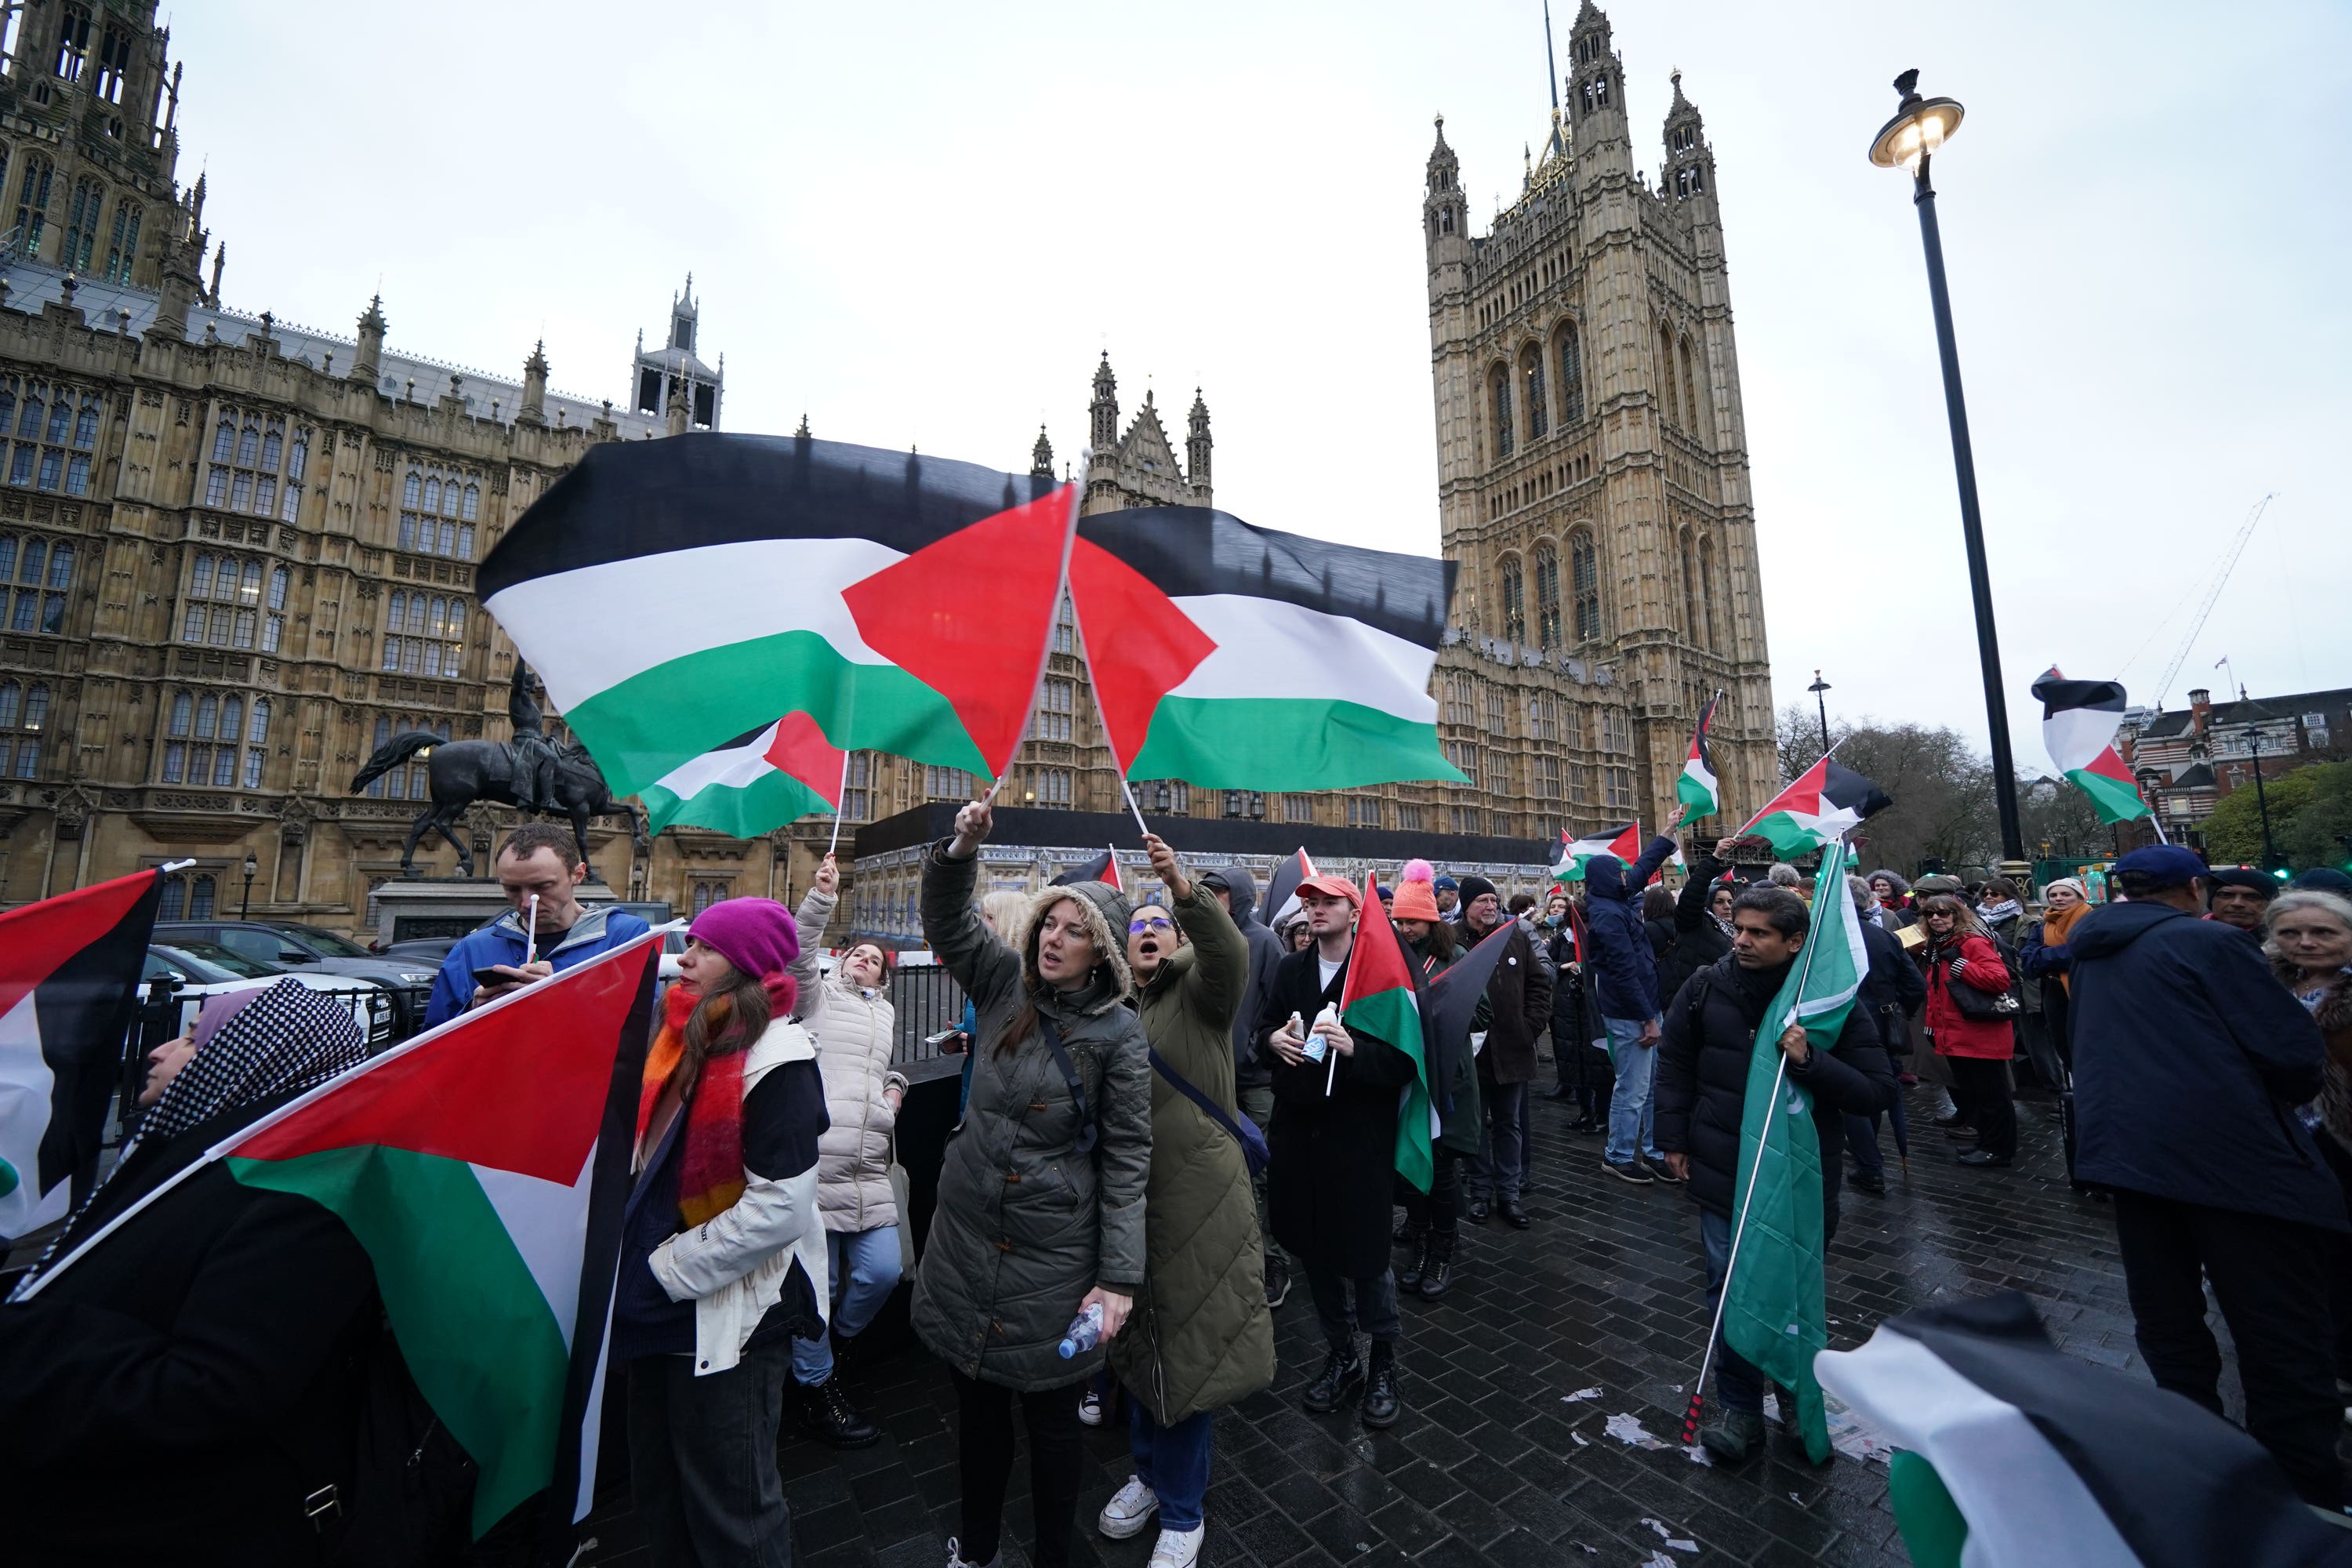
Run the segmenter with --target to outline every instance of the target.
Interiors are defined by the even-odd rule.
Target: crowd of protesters
[[[1844,1190],[1886,1194],[1882,1138],[1915,1083],[1962,1168],[2002,1168],[2018,1159],[2017,1063],[2062,1097],[2070,1177],[2112,1202],[2141,1355],[2158,1384],[2220,1412],[2221,1353],[2204,1316],[2210,1281],[2237,1351],[2248,1429],[2315,1505],[2345,1502],[2337,1444],[2352,1369],[2352,879],[2315,872],[2292,887],[2164,845],[2119,858],[2104,904],[2074,878],[2039,889],[1880,870],[1821,886],[1795,865],[1756,866],[1737,839],[1694,845],[1678,889],[1658,885],[1682,813],[1628,865],[1603,854],[1543,902],[1412,860],[1375,904],[1348,878],[1310,876],[1273,931],[1244,868],[1193,868],[1150,836],[1151,894],[1096,881],[974,898],[992,812],[974,802],[924,859],[920,906],[927,942],[964,994],[962,1084],[911,1299],[911,1328],[954,1384],[961,1518],[949,1568],[1001,1562],[1017,1415],[1029,1452],[1029,1561],[1051,1568],[1071,1560],[1084,1465],[1083,1415],[1123,1394],[1132,1472],[1095,1521],[1113,1540],[1157,1528],[1152,1568],[1190,1568],[1204,1551],[1215,1415],[1275,1381],[1274,1315],[1301,1277],[1325,1346],[1299,1403],[1380,1430],[1401,1419],[1408,1300],[1436,1301],[1455,1280],[1461,1223],[1531,1227],[1531,1102],[1548,1036],[1559,1101],[1613,1182],[1687,1189],[1710,1310],[1730,1268],[1743,1115],[1756,1040],[1826,898],[1852,900],[1867,960],[1854,1005],[1827,1046],[1790,1026],[1772,1041],[1810,1108],[1822,1163],[1824,1236],[1835,1237]],[[894,955],[871,940],[815,963],[840,886],[829,856],[795,915],[768,899],[730,899],[697,916],[645,1064],[612,1332],[635,1501],[655,1564],[789,1563],[791,1533],[772,1442],[784,1416],[835,1448],[878,1440],[848,1392],[856,1342],[899,1284],[915,1247],[893,1169],[907,1080],[895,1064]],[[10,1510],[33,1561],[139,1561],[230,1540],[245,1563],[326,1561],[336,1542],[295,1503],[335,1491],[327,1433],[362,1421],[380,1317],[366,1254],[324,1209],[210,1173],[131,1216],[138,1235],[0,1318],[0,1414],[12,1496],[88,1504]],[[231,1131],[364,1058],[349,1014],[289,982],[215,1000],[152,1059],[138,1132],[65,1228],[68,1242],[119,1217]],[[632,939],[643,923],[576,902],[582,867],[569,834],[526,826],[495,859],[516,911],[459,944],[433,1006],[451,1017]],[[1399,1117],[1415,1058],[1339,1013],[1365,921],[1386,918],[1423,988],[1478,948],[1490,959],[1467,1055],[1447,1059],[1427,1190],[1397,1176]],[[1706,1449],[1741,1464],[1765,1445],[1764,1375],[1722,1346]],[[90,1486],[129,1467],[152,1506],[110,1510]]]

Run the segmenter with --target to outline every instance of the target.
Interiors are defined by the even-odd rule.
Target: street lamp
[[[2024,859],[2009,728],[1970,442],[1929,166],[1932,154],[1942,147],[1962,121],[1964,108],[1950,98],[1924,99],[1916,91],[1916,69],[1898,75],[1893,85],[1902,97],[1897,114],[1879,131],[1870,149],[1871,163],[1881,167],[1900,167],[1913,174],[1947,402],[1990,736],[1995,791],[2004,857],[2021,866]]]
[[[1820,720],[1822,752],[1826,756],[1831,748],[1830,736],[1826,718],[1824,693],[1832,687],[1822,679],[1822,672],[1818,668],[1815,672],[1816,679],[1807,689],[1816,696]]]
[[[250,893],[252,885],[257,871],[257,860],[255,855],[248,853],[243,863],[243,889],[240,914],[240,921],[249,919]]]
[[[2258,726],[2249,725],[2247,731],[2263,835],[2263,869],[2266,872],[2278,871],[2281,863],[2274,847],[2260,758],[2260,731]]]

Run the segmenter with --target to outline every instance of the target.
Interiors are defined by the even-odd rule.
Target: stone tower
[[[667,342],[658,350],[646,350],[640,331],[631,370],[635,406],[639,415],[663,418],[670,434],[682,433],[686,429],[718,429],[723,398],[724,355],[715,369],[698,357],[698,308],[688,273],[683,293],[673,297]]]
[[[1570,33],[1564,115],[1486,236],[1471,234],[1458,160],[1440,129],[1426,167],[1424,203],[1442,551],[1460,564],[1452,637],[1436,672],[1442,735],[1477,790],[1446,792],[1452,831],[1579,832],[1637,816],[1654,825],[1668,811],[1697,710],[1723,689],[1712,742],[1727,815],[1760,805],[1778,776],[1738,374],[1712,152],[1675,76],[1657,188],[1636,168],[1623,70],[1604,14],[1586,0]]]

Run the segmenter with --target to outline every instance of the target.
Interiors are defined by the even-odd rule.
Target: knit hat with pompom
[[[1391,919],[1435,922],[1444,919],[1434,901],[1434,871],[1430,862],[1417,858],[1406,863],[1402,871],[1400,880],[1391,909]]]

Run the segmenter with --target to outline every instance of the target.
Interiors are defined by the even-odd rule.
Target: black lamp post
[[[1822,679],[1822,671],[1817,668],[1815,680],[1807,689],[1817,697],[1817,709],[1819,712],[1822,752],[1825,756],[1831,749],[1830,735],[1826,719],[1824,693],[1832,687]]]
[[[1924,99],[1916,91],[1916,69],[1899,75],[1893,84],[1902,98],[1897,115],[1881,129],[1869,150],[1872,163],[1882,167],[1902,167],[1913,174],[1946,396],[1990,735],[1994,783],[2003,851],[2008,862],[2024,862],[2013,763],[1971,448],[1929,166],[1931,157],[1957,129],[1965,113],[1959,102],[1948,98]]]
[[[2258,726],[2250,725],[2247,731],[2263,836],[2263,868],[2265,872],[2277,871],[2281,863],[2274,846],[2260,758],[2260,731]]]
[[[243,862],[243,890],[241,902],[240,920],[249,919],[250,895],[251,888],[257,871],[257,858],[249,852]]]

